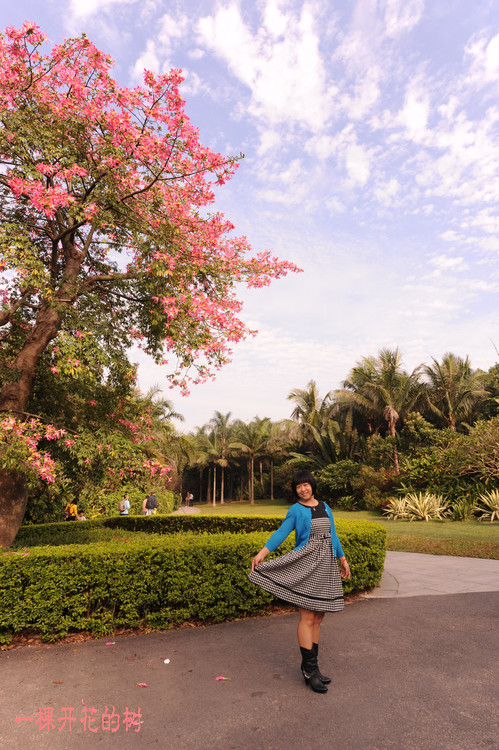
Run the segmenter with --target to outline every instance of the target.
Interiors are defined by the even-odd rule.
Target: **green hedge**
[[[143,533],[138,540],[128,529],[120,540],[66,545],[7,550],[0,554],[0,642],[9,642],[12,634],[27,630],[39,633],[44,640],[51,641],[75,631],[85,631],[94,636],[109,634],[118,629],[144,626],[162,629],[190,620],[216,622],[265,612],[274,598],[249,582],[247,576],[252,558],[281,519],[275,519],[269,530],[246,533],[207,533],[200,525],[212,517],[203,517],[196,534],[183,531],[146,538]],[[373,588],[381,578],[384,562],[386,532],[382,526],[371,522],[338,520],[337,529],[352,570],[352,580],[343,584],[345,593]],[[158,517],[121,518],[103,520],[116,520],[116,531],[123,530],[123,521],[133,528],[137,519],[155,531],[163,527]],[[61,527],[64,534],[93,533],[89,523],[48,524]],[[291,537],[274,555],[293,548]],[[251,517],[251,525],[258,521],[267,528],[269,519]],[[173,517],[175,524],[189,525],[187,517]],[[224,517],[224,524],[229,527],[236,518]],[[99,525],[92,522],[98,534]],[[100,531],[107,529],[101,522]]]
[[[246,533],[254,531],[267,531],[271,534],[282,522],[282,517],[259,516],[205,516],[194,514],[185,515],[117,516],[82,522],[62,522],[25,526],[21,527],[15,539],[14,547],[84,543],[109,538],[108,533],[99,537],[99,532],[103,529],[121,530],[128,532],[144,532],[158,534],[171,534],[183,532],[204,533]]]

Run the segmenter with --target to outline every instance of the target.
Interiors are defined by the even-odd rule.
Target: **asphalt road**
[[[499,669],[498,662],[499,591],[356,599],[340,613],[326,615],[321,634],[320,669],[334,678],[327,695],[318,695],[305,685],[299,670],[300,657],[296,641],[296,613],[209,626],[84,642],[38,645],[0,652],[1,688],[0,747],[10,750],[76,748],[153,748],[184,750],[219,748],[226,750],[278,750],[324,748],[331,750],[499,750]]]

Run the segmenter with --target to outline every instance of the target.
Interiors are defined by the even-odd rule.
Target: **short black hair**
[[[307,470],[298,470],[294,475],[292,481],[292,488],[293,494],[297,499],[298,497],[296,490],[297,485],[304,483],[310,484],[312,489],[313,494],[315,495],[317,488],[317,483],[313,475]]]

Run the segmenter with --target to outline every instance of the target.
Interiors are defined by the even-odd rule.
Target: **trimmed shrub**
[[[142,532],[156,534],[171,534],[184,532],[203,533],[246,533],[256,531],[274,531],[282,521],[282,517],[246,516],[204,516],[192,514],[184,515],[116,516],[83,522],[63,522],[21,527],[14,542],[14,547],[77,544],[111,539],[109,530],[129,532]]]
[[[4,551],[0,556],[0,642],[8,642],[12,634],[25,630],[36,631],[45,641],[53,641],[73,631],[84,631],[96,636],[112,633],[115,629],[145,626],[157,629],[167,628],[191,619],[214,622],[265,612],[274,598],[248,581],[251,559],[282,519],[278,518],[266,532],[211,534],[198,530],[197,534],[181,532],[137,539],[133,537],[100,543],[62,545],[57,547]],[[384,564],[386,532],[380,524],[364,521],[337,521],[336,527],[352,571],[352,579],[344,583],[345,593],[372,588],[380,581]],[[78,533],[77,528],[86,524],[50,524],[50,526],[77,527],[65,533]],[[275,554],[281,554],[294,546],[291,537]],[[259,521],[266,526],[271,518],[251,517],[252,522]],[[172,517],[185,523],[189,517]],[[155,521],[158,517],[150,517],[142,521]],[[101,523],[101,532],[110,530]],[[237,517],[224,517],[225,522]]]

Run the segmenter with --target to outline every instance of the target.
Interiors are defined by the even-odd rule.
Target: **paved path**
[[[201,750],[218,747],[228,750],[323,750],[499,750],[497,714],[499,677],[497,646],[499,610],[499,562],[401,553],[388,553],[387,572],[380,588],[370,597],[353,601],[342,613],[326,616],[321,633],[321,669],[334,678],[326,695],[317,695],[304,685],[299,669],[300,656],[296,644],[296,614],[257,618],[205,627],[180,629],[137,636],[117,636],[79,643],[62,643],[0,652],[0,747],[12,750],[87,750],[95,748],[179,750]],[[140,723],[125,727],[122,719],[127,710],[141,714]],[[38,729],[37,714],[44,717],[49,728]],[[69,732],[68,712],[76,719]],[[473,585],[475,593],[461,593]]]
[[[386,551],[385,570],[380,585],[366,596],[373,598],[407,597],[424,595],[459,594],[477,592],[499,591],[499,560],[495,560],[446,556],[437,556],[425,554]]]

